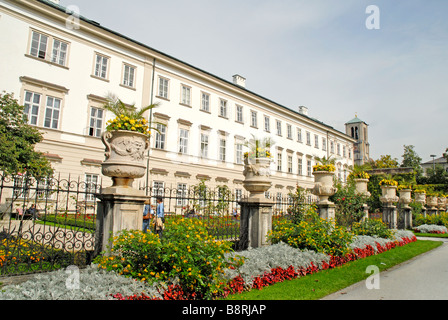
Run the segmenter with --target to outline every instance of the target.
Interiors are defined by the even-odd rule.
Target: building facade
[[[104,27],[98,23],[74,14],[54,1],[34,0],[0,0],[0,38],[4,45],[0,48],[2,59],[0,63],[0,90],[14,93],[16,99],[24,106],[30,124],[38,127],[44,133],[44,141],[37,146],[51,161],[56,172],[64,176],[81,176],[88,183],[102,180],[101,163],[104,159],[104,147],[100,138],[107,120],[114,116],[102,108],[107,94],[112,93],[126,103],[137,107],[160,103],[146,115],[157,129],[151,136],[147,175],[135,183],[134,187],[168,187],[184,190],[204,180],[210,186],[227,185],[230,189],[242,192],[243,153],[247,151],[244,142],[254,136],[258,138],[271,137],[275,143],[271,148],[273,159],[271,166],[272,194],[286,194],[297,185],[307,188],[313,187],[312,168],[315,156],[336,158],[337,177],[344,182],[354,161],[355,138],[309,116],[306,107],[287,108],[245,88],[245,79],[240,74],[225,80]],[[102,185],[109,183],[106,177]]]

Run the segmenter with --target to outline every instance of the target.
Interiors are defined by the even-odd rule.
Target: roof
[[[275,105],[287,110],[288,111],[308,119],[320,125],[324,126],[341,134],[351,139],[351,137],[345,133],[317,119],[301,113],[295,110],[280,104],[251,91],[232,82],[217,76],[174,57],[160,51],[140,42],[103,26],[99,23],[93,20],[91,20],[79,14],[79,19],[87,23],[104,30],[131,42],[137,45],[141,46],[164,56],[168,58],[181,63],[196,70],[208,75],[235,87],[239,89],[255,96]],[[70,14],[65,7],[50,0],[35,0],[41,3],[52,7],[56,9],[65,13]]]
[[[368,124],[366,123],[362,120],[357,117],[357,116],[356,114],[355,118],[354,118],[346,123],[347,124],[363,123]]]
[[[427,164],[433,165],[433,163],[438,164],[446,164],[448,162],[446,158],[444,157],[441,157],[437,158],[433,159],[435,160],[430,160],[426,162],[420,164],[424,165]]]

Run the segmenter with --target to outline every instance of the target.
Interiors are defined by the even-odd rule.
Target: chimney
[[[304,106],[299,106],[298,109],[299,109],[299,113],[304,115],[308,116],[308,108]]]
[[[244,88],[245,88],[245,82],[247,80],[243,77],[237,74],[236,74],[234,75],[233,76],[233,83]]]

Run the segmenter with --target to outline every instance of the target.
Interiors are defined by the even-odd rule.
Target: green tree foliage
[[[379,159],[375,161],[374,162],[372,166],[374,168],[395,168],[399,167],[399,163],[397,159],[392,157],[391,155],[381,155]]]
[[[43,137],[37,128],[28,125],[26,116],[24,113],[24,106],[19,105],[16,99],[14,99],[13,94],[3,92],[0,96],[0,170],[7,174],[26,173],[37,178],[49,176],[53,173],[50,163],[40,152],[35,151],[34,145],[42,141]]]
[[[404,152],[402,156],[403,160],[401,164],[401,167],[409,167],[413,168],[416,173],[417,177],[421,176],[423,171],[421,166],[420,164],[422,160],[415,151],[413,145],[404,145]]]

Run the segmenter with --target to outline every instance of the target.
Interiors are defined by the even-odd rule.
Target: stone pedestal
[[[272,228],[272,215],[274,202],[268,199],[264,199],[251,197],[252,198],[243,199],[240,203],[241,207],[240,238],[237,250],[244,250],[248,248],[256,248],[268,245],[270,244],[266,237]]]
[[[398,228],[401,229],[408,229],[412,228],[412,209],[409,207],[404,207],[399,210],[398,224]]]
[[[364,215],[362,219],[360,220],[362,221],[366,221],[369,217],[369,206],[367,204],[363,204],[363,209]]]
[[[98,206],[95,239],[95,255],[99,254],[102,252],[109,253],[112,245],[112,237],[122,230],[142,230],[143,214],[144,203],[147,197],[143,191],[128,187],[113,187],[103,188],[101,194],[96,196],[101,200]]]
[[[398,225],[397,209],[395,206],[391,205],[385,205],[387,206],[383,206],[382,222],[383,221],[387,225],[389,229],[397,229]]]
[[[320,218],[327,220],[335,221],[335,204],[330,202],[326,203],[319,203],[317,204]]]

